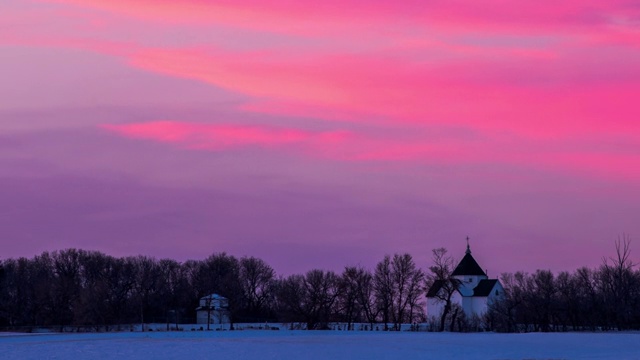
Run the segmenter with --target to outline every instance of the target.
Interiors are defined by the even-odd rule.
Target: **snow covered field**
[[[165,359],[257,359],[261,360],[278,359],[640,359],[640,333],[604,333],[506,334],[474,333],[470,334],[446,333],[303,331],[244,330],[232,332],[166,332],[132,333],[66,334],[0,334],[0,359],[136,359],[140,360]]]

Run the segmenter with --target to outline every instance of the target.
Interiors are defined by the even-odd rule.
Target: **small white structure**
[[[504,295],[504,290],[498,279],[490,279],[472,256],[467,238],[467,249],[465,255],[453,272],[451,276],[459,281],[459,286],[451,298],[451,303],[460,305],[467,317],[478,316],[482,316],[487,310],[490,302]],[[427,292],[427,315],[437,317],[441,315],[446,303],[438,297],[442,289],[443,281],[436,281]]]
[[[230,314],[228,309],[229,305],[229,300],[226,298],[217,294],[212,294],[201,298],[199,302],[199,306],[196,310],[197,316],[197,324],[209,324],[213,325],[218,324],[226,324],[230,322]]]

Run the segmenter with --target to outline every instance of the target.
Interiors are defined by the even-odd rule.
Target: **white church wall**
[[[475,315],[482,316],[487,310],[487,297],[481,297],[477,296],[472,298],[472,312],[466,315],[470,316]]]
[[[427,316],[430,317],[439,317],[440,315],[444,309],[444,302],[436,298],[427,298]]]
[[[439,318],[444,310],[445,302],[439,299],[435,298],[427,298],[427,316],[430,317],[434,316]],[[463,307],[463,297],[456,291],[451,298],[451,304],[457,304]]]

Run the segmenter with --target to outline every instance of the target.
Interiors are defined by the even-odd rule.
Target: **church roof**
[[[498,279],[484,279],[479,281],[478,285],[473,289],[473,295],[465,295],[468,296],[472,296],[485,297],[489,296],[494,287],[498,281]],[[429,289],[427,293],[427,298],[432,298],[436,296],[442,287],[444,282],[441,280],[436,280],[433,284]]]
[[[468,249],[466,254],[455,269],[452,274],[453,276],[476,275],[482,275],[486,276],[485,273],[472,256],[470,251]]]
[[[429,289],[426,296],[429,298],[431,297],[435,297],[442,288],[446,281],[442,280],[435,280],[434,282]],[[448,280],[451,281],[454,286],[458,286],[456,285],[459,284],[459,280],[452,279]]]
[[[435,280],[431,287],[429,289],[426,296],[429,298],[430,297],[435,297],[441,288],[442,288],[443,282],[442,280]]]
[[[498,281],[497,279],[482,279],[474,289],[473,297],[474,296],[480,296],[484,297],[489,296],[491,292],[495,285]]]

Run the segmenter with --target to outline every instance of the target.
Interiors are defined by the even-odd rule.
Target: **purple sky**
[[[466,236],[470,236],[474,255],[490,275],[517,270],[572,270],[580,266],[596,266],[614,253],[614,240],[624,232],[636,240],[640,235],[640,60],[640,6],[628,1],[509,2],[491,1],[479,8],[474,0],[416,2],[331,0],[319,5],[316,1],[92,0],[3,0],[0,9],[0,258],[27,256],[70,247],[97,250],[118,256],[141,254],[180,260],[201,259],[214,252],[261,257],[283,274],[318,268],[339,270],[346,265],[374,266],[386,253],[409,252],[426,269],[433,248],[446,247],[459,259],[463,254]]]

